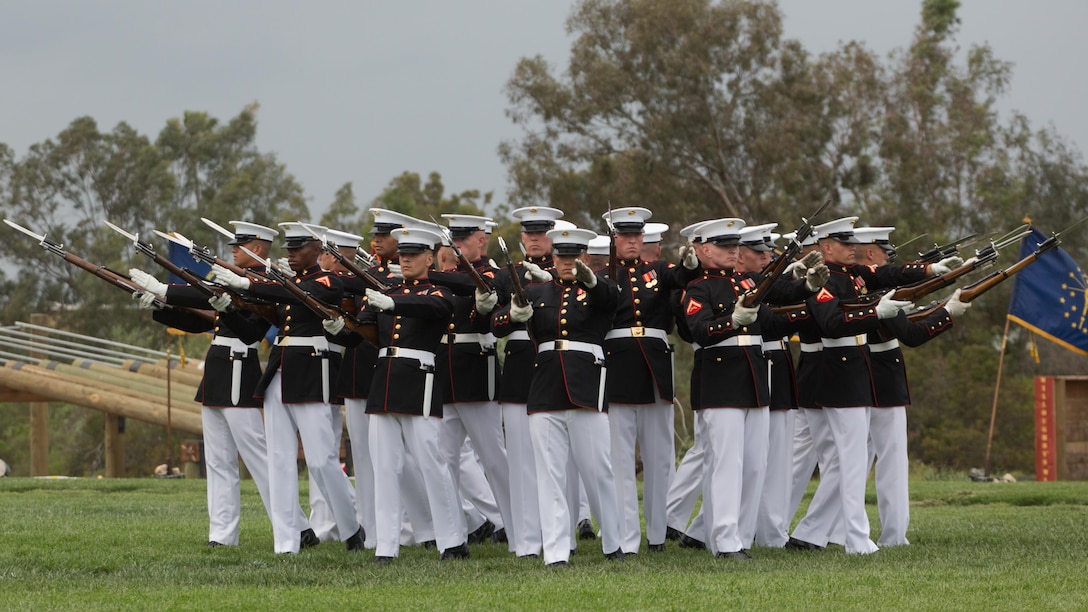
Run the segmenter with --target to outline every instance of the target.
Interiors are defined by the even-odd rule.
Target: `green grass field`
[[[867,557],[847,556],[840,547],[814,553],[755,548],[753,562],[717,561],[707,553],[680,549],[670,542],[665,554],[643,554],[618,563],[604,560],[598,541],[584,542],[566,570],[546,569],[539,560],[516,560],[499,545],[474,545],[471,561],[439,562],[436,551],[403,548],[401,558],[387,567],[372,564],[373,553],[348,554],[340,544],[326,543],[293,556],[273,555],[270,525],[251,482],[244,483],[242,546],[207,550],[204,481],[138,479],[60,481],[0,478],[0,608],[18,610],[132,608],[163,609],[708,609],[712,607],[775,609],[1088,609],[1088,483],[976,483],[965,481],[920,481],[912,483],[912,518],[909,547],[889,548]],[[875,503],[870,482],[870,517],[877,532]]]

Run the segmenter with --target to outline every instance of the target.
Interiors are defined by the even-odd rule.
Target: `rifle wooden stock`
[[[374,289],[384,293],[391,287],[364,269],[360,268],[354,261],[349,261],[339,250],[337,246],[325,243],[325,251],[333,256],[345,269],[363,280]]]
[[[787,267],[801,251],[801,244],[813,233],[813,226],[811,220],[802,218],[802,225],[796,230],[795,237],[786,247],[781,255],[767,266],[764,270],[770,269],[770,273],[765,275],[763,280],[754,290],[747,293],[742,298],[742,303],[745,307],[750,308],[760,304],[773,285],[784,272]],[[832,200],[828,199],[810,216],[813,220],[830,205]]]
[[[58,253],[65,261],[80,268],[109,283],[131,294],[144,291],[127,277],[102,266],[94,264],[69,252]],[[176,307],[163,304],[166,308],[175,308],[188,312],[205,320],[209,323],[209,330],[214,323],[215,315],[210,311],[184,307]]]
[[[961,288],[959,298],[961,302],[969,303],[1033,263],[1044,253],[1060,244],[1057,236],[1053,236],[1040,244],[1034,252],[1018,261],[1007,268],[996,271],[968,286]],[[949,299],[945,299],[936,305],[925,310],[908,315],[908,319],[912,321],[922,320],[938,309],[944,307]]]
[[[926,279],[914,285],[898,288],[894,290],[893,299],[914,302],[929,294],[955,283],[956,280],[965,275],[978,269],[996,258],[996,252],[994,252],[993,257],[965,264],[943,275],[937,275]]]

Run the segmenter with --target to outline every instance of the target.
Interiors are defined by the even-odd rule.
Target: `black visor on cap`
[[[450,236],[455,239],[462,239],[467,238],[475,234],[481,228],[473,227],[450,227]]]
[[[386,234],[390,233],[395,229],[401,228],[403,226],[401,224],[393,223],[384,223],[376,222],[372,228],[372,233],[377,234]]]
[[[740,245],[748,248],[754,251],[761,252],[769,252],[773,250],[772,245],[762,241],[756,242],[741,242]]]
[[[548,231],[554,228],[555,224],[554,220],[531,220],[522,222],[522,230],[527,233],[544,232]]]
[[[623,222],[615,222],[613,225],[617,234],[634,234],[643,233],[644,229],[645,223],[640,221],[636,222]]]
[[[740,240],[738,235],[726,235],[724,236],[704,238],[704,242],[718,246],[736,246],[740,244]]]
[[[290,237],[285,240],[285,248],[290,249],[294,249],[303,247],[308,243],[317,239],[310,237],[303,237]]]
[[[229,245],[243,245],[260,238],[255,234],[246,234],[236,233],[231,241],[228,242]]]
[[[846,244],[861,244],[856,238],[852,230],[845,232],[838,232],[827,235],[827,238]]]
[[[553,253],[558,255],[571,256],[575,256],[579,255],[587,250],[587,245],[575,243],[553,243]]]
[[[433,247],[425,244],[417,243],[398,243],[398,247],[397,249],[399,253],[416,254],[432,250]]]

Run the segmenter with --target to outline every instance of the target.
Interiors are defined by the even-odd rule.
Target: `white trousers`
[[[204,454],[207,476],[207,501],[209,517],[209,541],[232,546],[239,544],[239,526],[241,510],[239,465],[237,460],[240,454],[252,477],[267,513],[271,516],[268,482],[267,453],[262,416],[258,408],[214,408],[202,407]]]
[[[406,450],[417,461],[423,480],[434,528],[437,547],[440,552],[467,542],[467,533],[458,495],[448,465],[439,449],[439,426],[441,419],[429,417],[382,414],[372,414],[370,424],[369,439],[375,475],[376,555],[390,557],[399,556],[401,524],[403,515],[400,481],[405,469]]]
[[[695,411],[694,426],[694,445],[687,450],[672,477],[667,498],[667,526],[682,532],[687,532],[697,502],[701,493],[703,480],[703,462],[705,453],[704,444],[703,421]],[[701,540],[701,536],[691,536]]]
[[[369,417],[365,412],[366,400],[345,398],[346,425],[350,441],[354,471],[355,485],[356,516],[365,533],[365,546],[371,549],[376,546],[376,536],[374,497],[374,470],[369,448]]]
[[[798,410],[774,410],[769,412],[769,429],[766,472],[757,521],[755,542],[761,546],[782,548],[787,543],[792,515],[788,513],[792,483],[794,417]]]
[[[620,524],[620,546],[624,553],[638,553],[641,542],[641,527],[635,455],[636,439],[639,445],[643,466],[643,510],[647,527],[648,544],[661,544],[665,542],[666,520],[666,498],[668,493],[669,477],[675,463],[675,451],[673,445],[673,406],[671,402],[658,401],[652,405],[610,403],[608,417],[611,437],[612,463],[617,490],[618,513]]]
[[[486,521],[490,521],[498,528],[504,527],[500,510],[488,483],[480,461],[467,436],[460,450],[458,474],[458,488],[461,499],[461,506],[466,518],[466,524],[470,534]]]
[[[321,541],[340,541],[345,540],[353,534],[340,534],[331,508],[321,493],[320,488],[315,485],[313,474],[309,472],[309,492],[310,514],[309,518],[310,526]],[[336,445],[337,460],[339,464],[339,452],[344,430],[344,413],[339,405],[330,404],[334,440]],[[351,493],[353,506],[355,505],[355,490],[348,488]]]
[[[540,412],[529,415],[530,428],[537,469],[538,495],[545,563],[568,561],[573,541],[568,466],[572,458],[585,487],[589,504],[600,525],[603,552],[611,553],[619,548],[619,537],[615,485],[611,464],[611,449],[607,414],[588,410],[567,410],[551,412]]]
[[[526,404],[518,403],[504,403],[502,407],[510,486],[512,521],[507,530],[508,539],[513,545],[517,556],[540,554],[542,549],[541,528],[537,489],[536,468]]]
[[[792,465],[791,488],[787,510],[787,524],[791,523],[799,508],[802,500],[818,463],[818,458],[810,426],[810,415],[816,414],[814,418],[822,418],[822,411],[801,408],[795,412],[792,445]],[[826,418],[823,423],[826,428]]]
[[[329,504],[342,539],[346,539],[359,530],[359,524],[356,518],[350,483],[339,462],[339,442],[333,438],[332,410],[329,404],[321,402],[286,404],[282,403],[281,376],[277,373],[268,386],[264,403],[270,480],[270,492],[275,549],[277,553],[297,553],[300,545],[300,532],[296,517],[299,495],[297,462],[298,442],[300,437],[309,472],[314,476],[314,483]]]
[[[460,491],[464,491],[461,479],[461,457],[466,438],[470,439],[473,449],[478,453],[486,480],[499,510],[500,517],[488,516],[486,509],[470,498],[476,508],[495,524],[497,529],[513,523],[510,507],[510,476],[503,431],[502,410],[497,401],[444,404],[440,429],[440,448]],[[482,503],[486,500],[476,497]]]
[[[807,513],[792,535],[801,540],[823,546],[829,541],[840,512],[844,522],[846,553],[863,555],[879,549],[869,537],[869,523],[865,508],[865,490],[867,474],[867,446],[869,427],[869,408],[822,408],[834,449],[834,455],[825,472],[821,471],[821,479]],[[816,444],[820,445],[820,438],[810,414],[810,424]]]
[[[867,470],[875,455],[876,461],[875,479],[878,508],[881,526],[881,534],[877,544],[883,546],[909,545],[906,534],[909,523],[909,463],[907,449],[906,407],[872,408],[870,421],[869,460],[866,464]]]
[[[739,551],[750,547],[755,534],[756,521],[766,467],[766,445],[769,410],[765,407],[750,409],[711,409],[698,411],[704,422],[705,438],[703,504],[700,513],[692,523],[692,537],[705,541],[711,553]]]

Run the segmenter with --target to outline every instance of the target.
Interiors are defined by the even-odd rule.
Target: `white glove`
[[[956,268],[962,266],[964,262],[962,258],[958,256],[952,256],[943,259],[936,263],[930,265],[929,271],[931,275],[940,275],[945,274]]]
[[[536,264],[525,260],[522,265],[526,271],[524,277],[529,282],[548,282],[552,280],[551,274],[545,271]]]
[[[129,276],[134,283],[151,293],[157,295],[165,295],[167,289],[167,285],[158,280],[148,273],[132,267],[129,271]]]
[[[290,267],[288,258],[282,257],[277,260],[276,264],[280,272],[284,277],[288,278],[292,278],[296,276],[295,271]]]
[[[575,261],[576,266],[575,273],[575,280],[582,282],[587,288],[592,288],[596,286],[597,282],[597,277],[589,267],[579,259]]]
[[[825,264],[821,263],[807,269],[805,276],[806,280],[806,288],[812,292],[816,292],[826,284],[830,276],[830,272]]]
[[[155,294],[148,292],[141,292],[137,291],[132,293],[132,297],[137,303],[137,307],[142,310],[158,310],[161,308],[153,302],[158,298]]]
[[[338,335],[345,327],[345,322],[343,318],[339,316],[333,319],[327,319],[322,321],[322,326],[329,335],[334,336]]]
[[[807,268],[802,261],[794,261],[787,266],[784,273],[789,275],[795,280],[799,280],[806,277],[807,272]]]
[[[498,270],[499,266],[497,264],[494,259],[488,258],[488,262],[491,267]]]
[[[897,300],[893,299],[894,291],[890,291],[883,295],[876,305],[876,311],[879,319],[888,319],[897,316],[898,312],[903,309],[913,309],[914,305],[910,302],[905,300]]]
[[[523,323],[529,320],[533,314],[533,309],[531,304],[527,304],[524,306],[518,306],[516,303],[511,305],[510,310],[510,319],[515,322],[519,323]]]
[[[695,247],[691,245],[684,245],[679,248],[678,252],[682,265],[689,270],[694,270],[698,268],[700,264],[697,256]]]
[[[961,290],[957,289],[951,296],[944,307],[950,316],[954,318],[960,317],[972,305],[969,303],[960,301]]]
[[[249,279],[243,276],[238,275],[224,267],[217,264],[213,264],[212,271],[216,281],[222,284],[238,290],[248,290],[251,284]]]
[[[400,264],[390,263],[386,266],[390,276],[394,279],[399,280],[403,280],[403,275]]]
[[[477,288],[475,292],[475,301],[477,313],[486,314],[491,312],[497,304],[498,300],[497,294],[494,290],[487,293],[483,293]]]
[[[224,292],[209,298],[208,302],[217,312],[226,312],[232,308],[232,301],[231,296]]]
[[[806,254],[800,261],[807,268],[814,267],[822,263],[824,263],[822,255],[819,251],[814,250]]]
[[[736,302],[731,318],[732,324],[735,329],[750,325],[755,322],[758,317],[760,307],[758,304],[750,308],[743,305],[743,297]]]
[[[367,288],[365,292],[368,304],[381,311],[392,311],[394,307],[394,300],[390,297],[380,292],[370,288]]]

